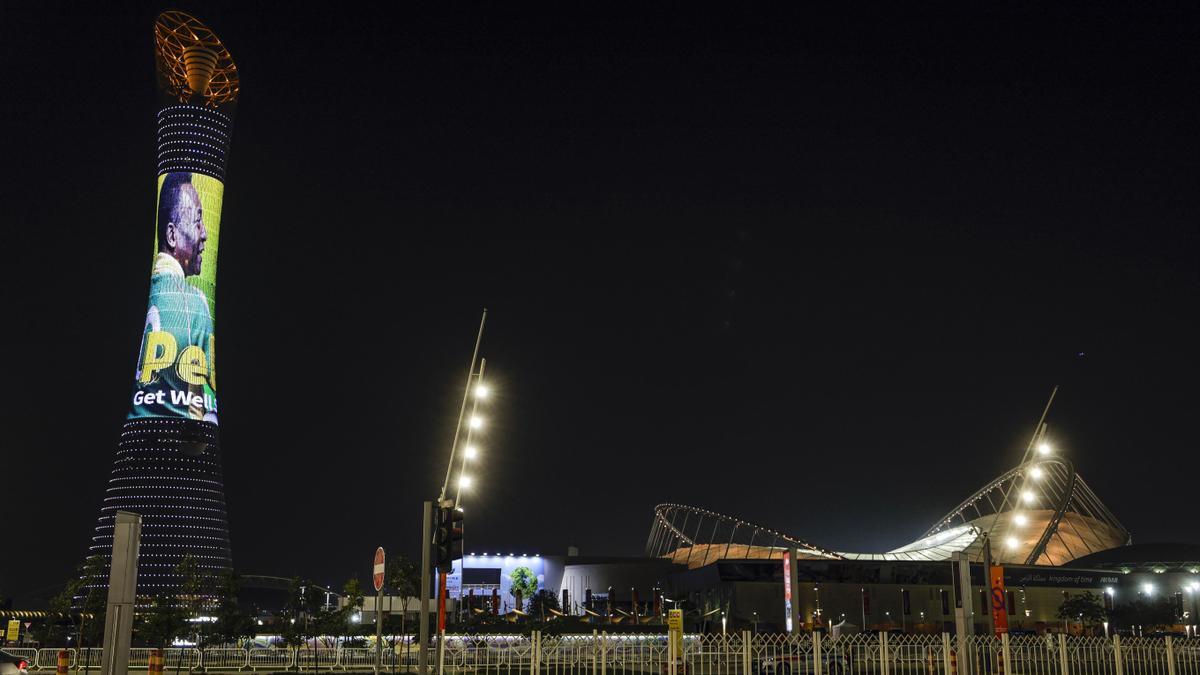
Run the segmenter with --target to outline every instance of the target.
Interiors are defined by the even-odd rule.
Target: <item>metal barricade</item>
[[[57,670],[57,654],[65,648],[42,648],[37,650],[36,668],[40,670]],[[67,648],[69,659],[69,667],[74,667],[76,655],[76,650],[72,648]]]
[[[204,670],[240,670],[249,666],[247,650],[236,648],[205,648],[200,662]]]
[[[290,648],[281,648],[272,647],[268,648],[251,648],[247,655],[247,666],[253,670],[282,670],[291,669],[294,665],[294,659],[295,651]]]
[[[1200,637],[1174,639],[1173,649],[1177,675],[1200,675]]]
[[[78,649],[72,665],[72,669],[99,672],[103,659],[103,647],[88,648]]]

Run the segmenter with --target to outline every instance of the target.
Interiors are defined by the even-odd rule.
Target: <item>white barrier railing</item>
[[[1054,635],[994,638],[975,635],[968,642],[968,654],[958,654],[950,635],[914,635],[860,634],[833,638],[805,635],[751,634],[747,631],[718,635],[686,635],[674,671],[688,675],[1200,675],[1200,638],[1109,638]],[[609,635],[600,631],[589,635],[546,636],[536,631],[531,636],[447,636],[444,663],[445,671],[489,675],[662,675],[668,672],[668,652],[666,635]],[[209,648],[173,648],[164,650],[165,673],[205,671],[371,671],[377,659],[374,648]],[[402,644],[382,649],[383,671],[408,672],[417,665],[419,646]],[[8,652],[26,659],[34,671],[55,670],[59,648],[8,648]],[[71,670],[100,670],[102,649],[66,649]],[[129,670],[147,670],[152,649],[134,648],[130,650]],[[430,647],[430,664],[436,664],[436,652]]]

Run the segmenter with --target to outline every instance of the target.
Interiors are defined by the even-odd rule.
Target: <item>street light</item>
[[[1036,501],[1036,496],[1031,490],[1027,490],[1022,493],[1022,498],[1025,503],[1030,504],[1034,504]]]
[[[1038,445],[1037,449],[1039,454],[1043,456],[1047,456],[1051,454],[1053,450],[1049,443],[1043,442]]]
[[[1028,518],[1024,514],[1018,513],[1013,516],[1014,523],[1018,526],[1025,526],[1028,522]]]
[[[470,476],[462,475],[459,479],[459,487],[463,489],[471,487],[472,480]]]
[[[1030,474],[1032,478],[1036,480],[1040,480],[1043,476],[1044,472],[1040,467],[1035,467],[1031,469]]]
[[[483,421],[481,417],[476,416],[472,416],[469,421],[469,427],[472,429],[480,429],[483,425]]]
[[[475,394],[477,398],[482,399],[487,399],[490,394],[490,389],[486,385],[480,384],[475,388]]]
[[[474,459],[478,456],[478,452],[477,447],[472,445],[468,446],[464,449],[464,457],[467,459]]]

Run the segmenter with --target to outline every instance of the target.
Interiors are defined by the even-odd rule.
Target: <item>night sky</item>
[[[1094,4],[1077,10],[931,11],[850,16],[672,9],[567,8],[568,13],[454,4],[183,3],[224,39],[243,77],[223,208],[216,317],[220,346],[221,437],[235,566],[245,573],[310,576],[330,585],[367,574],[374,546],[417,556],[420,506],[440,485],[480,310],[490,310],[483,350],[494,390],[475,489],[465,497],[468,551],[639,555],[657,502],[680,502],[759,522],[833,549],[877,551],[905,544],[994,475],[1017,463],[1053,385],[1063,386],[1049,418],[1052,439],[1139,542],[1197,540],[1200,250],[1198,201],[1200,17],[1191,10],[1147,13]],[[0,37],[5,76],[2,208],[4,378],[0,590],[28,603],[53,594],[87,552],[124,418],[146,305],[154,222],[155,114],[152,26],[158,4],[6,2]]]

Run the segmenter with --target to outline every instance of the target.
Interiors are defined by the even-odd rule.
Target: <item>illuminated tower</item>
[[[130,511],[143,516],[138,585],[139,595],[169,592],[180,582],[174,569],[185,556],[193,556],[202,572],[217,573],[231,566],[218,431],[215,319],[215,282],[226,159],[239,85],[237,70],[227,49],[210,29],[184,12],[168,11],[159,15],[154,26],[159,99],[157,118],[157,204],[148,309],[132,381],[131,407],[122,432],[90,552],[110,560],[115,511]]]

